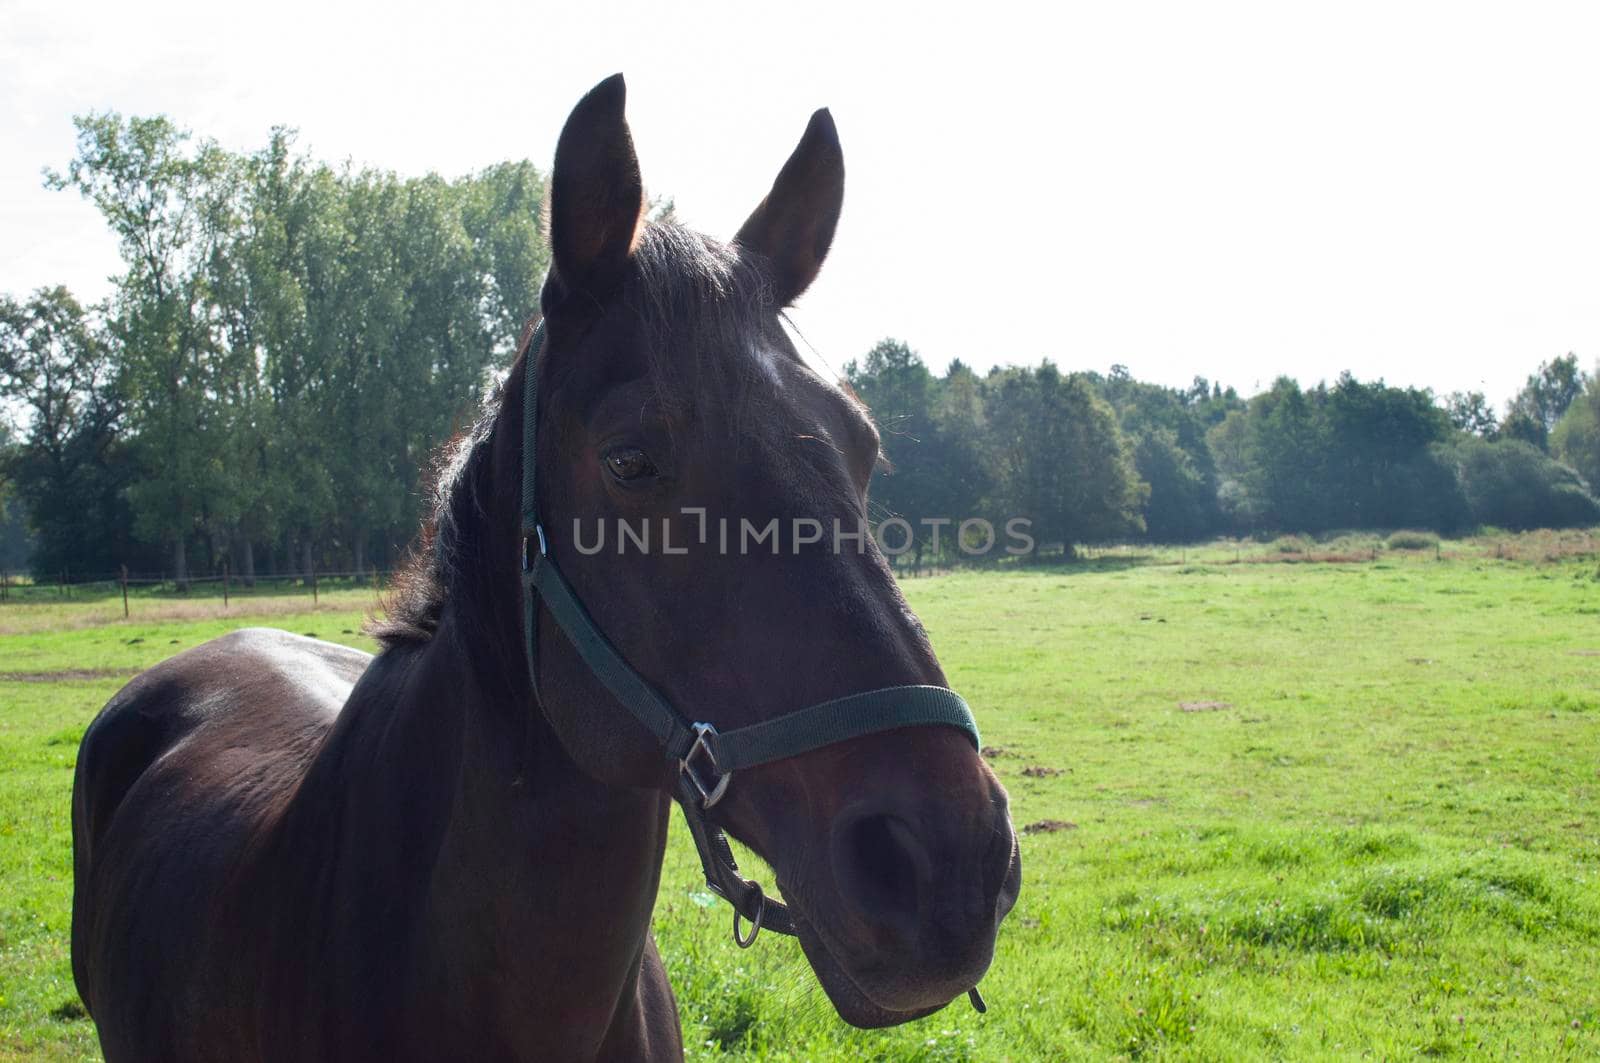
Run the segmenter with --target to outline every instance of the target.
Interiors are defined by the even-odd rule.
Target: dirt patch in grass
[[[1249,565],[1276,564],[1296,565],[1307,564],[1354,564],[1369,563],[1375,560],[1375,553],[1371,551],[1358,553],[1350,552],[1308,552],[1301,553],[1276,553],[1243,557],[1238,563]]]
[[[1021,829],[1023,834],[1030,835],[1044,833],[1053,833],[1077,829],[1077,824],[1067,821],[1052,819],[1045,819],[1028,824]]]
[[[93,668],[95,669],[69,669],[54,671],[8,671],[0,672],[0,682],[46,683],[93,680],[109,678],[123,678],[137,675],[142,669]]]
[[[1026,777],[1035,778],[1053,777],[1062,774],[1061,769],[1039,765],[1031,765],[1022,769],[1021,774]]]
[[[1218,700],[1196,700],[1192,701],[1179,701],[1178,706],[1181,711],[1186,713],[1209,712],[1232,708],[1232,703]]]
[[[984,746],[981,751],[981,755],[987,759],[993,759],[1018,756],[1019,755],[1007,748],[995,746]]]

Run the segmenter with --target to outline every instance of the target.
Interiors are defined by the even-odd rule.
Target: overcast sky
[[[239,150],[260,146],[275,123],[297,127],[314,154],[413,173],[460,174],[510,156],[548,166],[562,119],[585,89],[617,69],[628,75],[630,119],[650,192],[672,197],[686,222],[726,238],[764,193],[816,106],[833,108],[848,169],[845,210],[830,262],[793,317],[811,345],[836,368],[887,334],[907,340],[938,370],[955,356],[980,367],[1049,357],[1068,369],[1127,364],[1137,376],[1180,385],[1198,373],[1253,392],[1283,373],[1311,383],[1342,371],[1440,390],[1481,389],[1502,403],[1539,361],[1574,350],[1588,366],[1600,349],[1600,4],[1038,4],[579,4],[435,3],[427,5],[84,3],[0,1],[0,292],[63,282],[88,299],[105,294],[116,248],[86,202],[41,188],[39,170],[72,157],[72,115],[92,109],[160,113]]]

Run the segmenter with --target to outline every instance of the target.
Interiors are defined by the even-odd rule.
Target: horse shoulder
[[[156,978],[142,992],[128,993],[121,968],[154,950],[172,960],[172,976],[198,961],[205,934],[180,929],[205,919],[203,899],[212,895],[247,844],[251,826],[280,803],[298,779],[371,657],[359,651],[267,629],[242,629],[185,651],[139,674],[107,703],[87,730],[79,748],[73,795],[74,869],[73,970],[80,993],[106,1041],[150,1048],[172,1042],[150,1040],[152,1029],[172,1025],[157,1018],[170,1007]],[[106,1015],[99,987],[118,984],[117,1015]],[[114,1027],[127,1027],[124,1041]]]
[[[271,732],[309,723],[328,725],[371,658],[360,651],[271,629],[249,628],[231,632],[163,661],[135,677],[110,700],[87,729],[80,745],[75,780],[75,810],[81,814],[88,844],[102,833],[133,784],[153,765],[203,727]]]

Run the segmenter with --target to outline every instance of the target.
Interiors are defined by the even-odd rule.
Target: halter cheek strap
[[[537,625],[541,602],[600,683],[657,739],[666,757],[678,766],[675,793],[699,853],[708,889],[728,900],[735,910],[734,937],[742,948],[752,943],[761,929],[793,935],[795,923],[786,906],[766,896],[758,884],[741,876],[723,831],[705,815],[726,793],[736,771],[795,756],[864,735],[913,726],[951,726],[963,732],[977,750],[981,739],[966,701],[949,689],[932,686],[900,686],[876,689],[817,704],[767,720],[726,731],[683,716],[631,666],[602,633],[550,556],[548,538],[537,512],[536,452],[539,360],[546,332],[541,322],[528,345],[524,367],[522,523],[525,648],[530,679],[538,688]],[[750,923],[748,935],[740,934],[741,920]]]

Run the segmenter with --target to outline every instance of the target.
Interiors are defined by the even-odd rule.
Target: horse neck
[[[463,719],[455,790],[426,893],[424,931],[419,957],[428,995],[454,999],[450,1005],[513,1043],[529,1032],[523,1025],[531,1010],[560,1013],[573,1041],[571,1055],[589,1055],[632,999],[659,881],[670,801],[661,792],[608,787],[586,776],[571,762],[540,715],[530,705],[513,714],[479,705]]]
[[[500,492],[488,491],[478,512],[484,526],[464,530],[472,561],[455,580],[435,632],[426,643],[396,647],[379,656],[358,683],[282,823],[285,851],[328,852],[335,866],[310,871],[305,896],[284,916],[315,921],[319,912],[351,912],[353,903],[385,917],[366,926],[328,926],[326,940],[363,948],[374,969],[361,975],[410,982],[402,991],[428,1001],[498,1045],[551,1035],[529,1029],[530,1016],[562,1014],[574,1040],[556,1053],[582,1056],[629,1010],[659,880],[670,799],[664,792],[609,787],[585,775],[570,759],[533,701],[525,671],[514,545],[518,519]],[[520,375],[515,371],[492,438],[474,459],[497,466],[468,472],[515,484],[520,441]]]
[[[431,648],[444,688],[425,700],[450,691],[472,692],[461,703],[459,769],[428,895],[431,957],[439,993],[461,992],[477,1011],[490,1006],[506,1023],[528,1014],[533,993],[543,1008],[560,1006],[580,1050],[588,1037],[601,1035],[633,992],[659,881],[670,800],[663,792],[605,786],[578,769],[534,702],[525,668],[520,581],[516,570],[521,522],[517,491],[495,490],[496,485],[521,483],[522,364],[511,373],[492,433],[467,475],[480,477],[474,527],[463,529],[463,540],[474,545],[453,588]],[[478,982],[479,972],[496,972],[492,984]]]

